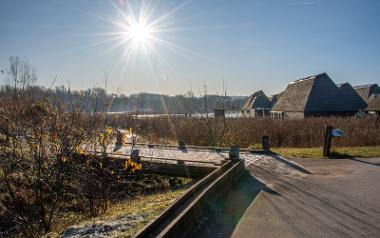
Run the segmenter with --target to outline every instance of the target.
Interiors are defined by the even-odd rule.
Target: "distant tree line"
[[[242,106],[246,98],[242,97],[227,96],[222,106],[221,100],[221,96],[215,95],[207,95],[207,109],[205,103],[204,96],[197,97],[193,96],[189,93],[182,95],[178,95],[172,96],[148,93],[133,94],[128,96],[123,94],[107,94],[103,88],[91,88],[84,90],[70,90],[69,88],[62,86],[55,87],[54,89],[49,89],[36,85],[25,88],[23,93],[27,93],[38,97],[42,97],[47,95],[51,98],[55,99],[55,103],[63,103],[66,105],[71,105],[76,101],[81,103],[76,105],[86,112],[97,112],[104,111],[104,105],[107,105],[107,111],[114,112],[127,112],[152,113],[205,113],[206,109],[210,112],[214,109],[223,107],[227,111],[238,111]],[[0,97],[11,96],[15,93],[14,85],[6,84],[0,87]]]
[[[236,111],[240,110],[246,99],[246,97],[227,96],[225,91],[223,95],[214,95],[204,92],[205,95],[197,97],[190,91],[182,95],[171,96],[158,94],[146,93],[133,94],[128,96],[123,94],[110,94],[103,88],[96,87],[83,90],[71,90],[70,87],[61,86],[53,87],[54,82],[49,88],[42,87],[36,84],[37,78],[37,70],[26,60],[12,55],[8,69],[2,71],[5,77],[0,88],[0,97],[17,97],[21,94],[27,94],[38,100],[47,96],[53,100],[55,104],[60,104],[69,105],[73,111],[77,107],[86,112],[98,112],[102,111],[117,112],[159,113],[185,113],[189,114],[210,112],[214,109],[224,109],[228,111]]]

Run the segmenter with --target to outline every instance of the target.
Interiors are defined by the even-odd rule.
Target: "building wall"
[[[352,116],[359,115],[357,114],[361,112],[287,112],[287,111],[280,113],[282,112],[278,112],[275,111],[271,112],[271,117],[274,118],[284,118],[297,119],[301,119],[309,117],[343,117]],[[374,111],[373,114],[375,114]]]
[[[284,116],[285,118],[289,118],[300,119],[310,117],[328,117],[335,116],[342,117],[353,116],[357,114],[357,112],[284,112]]]
[[[242,115],[245,117],[249,117],[250,113],[250,111],[246,110],[242,110]]]
[[[305,112],[305,117],[326,117],[337,116],[341,117],[352,116],[359,112]]]
[[[263,113],[263,110],[257,110],[253,109],[251,110],[243,110],[242,112],[243,116],[248,117],[270,117],[270,111],[269,109],[265,109]]]
[[[380,118],[380,111],[368,111],[369,116],[370,115],[379,116]]]
[[[252,115],[252,117],[270,117],[270,110],[266,109],[262,110],[263,109],[259,110],[252,110],[255,111],[251,113]]]
[[[297,119],[301,119],[305,118],[305,113],[303,112],[284,112],[284,117],[286,118]]]

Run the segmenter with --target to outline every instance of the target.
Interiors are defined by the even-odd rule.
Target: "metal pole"
[[[270,146],[269,137],[267,136],[263,136],[262,139],[262,147],[264,151],[269,152],[270,150]]]
[[[332,132],[333,128],[332,126],[328,126],[326,130],[325,137],[323,153],[323,157],[327,157],[330,156],[331,145],[332,137]]]

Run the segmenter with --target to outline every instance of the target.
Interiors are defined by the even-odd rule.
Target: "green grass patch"
[[[360,147],[333,147],[331,150],[331,158],[338,158],[359,157],[367,158],[376,157],[380,157],[380,146],[364,146]],[[290,157],[305,158],[310,158],[314,159],[323,158],[323,147],[314,147],[312,148],[272,148],[273,151],[284,156]]]
[[[259,144],[253,144],[248,147],[250,149],[255,150],[255,149],[259,150],[263,149],[262,144],[258,143]]]

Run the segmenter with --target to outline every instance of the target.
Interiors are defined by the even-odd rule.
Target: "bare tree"
[[[216,105],[217,108],[214,108],[214,112],[222,111],[223,115],[222,116],[218,115],[214,115],[214,118],[210,117],[209,112],[209,106],[207,90],[207,86],[208,85],[204,84],[204,105],[205,109],[206,131],[207,140],[209,145],[214,148],[216,146],[222,146],[224,142],[225,137],[228,127],[227,121],[225,115],[225,111],[227,107],[227,90],[223,81],[223,91],[221,96],[218,96],[218,99]]]
[[[21,59],[17,56],[13,56],[9,58],[10,64],[10,66],[7,73],[8,74],[7,81],[9,85],[13,87],[14,94],[14,98],[17,98],[19,93],[20,94],[24,93],[26,88],[36,82],[37,78],[37,75],[35,67],[31,66],[27,60],[25,59]]]
[[[225,116],[227,105],[227,89],[225,85],[225,81],[223,80],[222,94],[218,103],[218,105],[219,109],[223,111],[223,113],[222,122],[216,121],[217,124],[221,124],[221,127],[220,132],[217,139],[218,145],[222,145],[224,143],[224,139],[228,126],[227,121]],[[217,120],[220,118],[214,118]],[[217,125],[218,127],[220,126],[218,125]]]
[[[204,101],[205,113],[205,117],[207,129],[206,134],[209,147],[210,145],[213,149],[216,145],[216,131],[215,124],[213,118],[210,118],[209,114],[208,103],[208,98],[207,85],[205,84],[203,85],[204,91]]]

